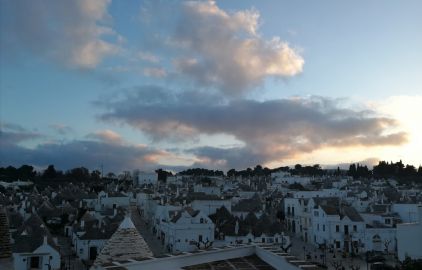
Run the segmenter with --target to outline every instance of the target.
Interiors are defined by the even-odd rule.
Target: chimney
[[[112,209],[114,210],[113,212],[113,216],[114,218],[117,214],[117,208]]]
[[[80,223],[82,229],[83,227],[84,229],[85,221],[83,220],[81,220],[81,225]]]
[[[45,235],[43,239],[43,244],[45,245],[49,244],[47,242],[47,236]]]

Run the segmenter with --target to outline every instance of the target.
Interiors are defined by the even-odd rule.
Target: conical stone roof
[[[125,261],[131,259],[138,260],[153,257],[153,254],[149,248],[148,244],[147,244],[134,225],[130,217],[125,217],[117,230],[107,242],[107,243],[101,251],[94,263],[94,266],[106,265],[111,263],[114,261]]]
[[[6,213],[6,210],[0,204],[0,258],[7,258],[11,257],[12,253],[11,243],[10,238],[10,234],[8,220]]]

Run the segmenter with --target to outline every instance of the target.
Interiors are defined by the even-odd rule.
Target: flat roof
[[[222,269],[233,270],[240,269],[245,270],[254,269],[254,270],[258,269],[263,270],[271,270],[276,269],[255,255],[250,256],[243,257],[237,258],[217,261],[184,267],[181,269],[190,270],[209,270],[213,269],[218,270],[224,270]]]

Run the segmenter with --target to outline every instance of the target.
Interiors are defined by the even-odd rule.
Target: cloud
[[[232,135],[238,140],[244,143],[243,147],[222,148],[210,147],[189,150],[203,160],[208,158],[210,162],[224,163],[228,166],[249,166],[262,163],[290,158],[327,147],[345,148],[343,147],[399,145],[407,141],[407,133],[397,130],[398,122],[394,119],[380,115],[375,111],[354,109],[342,104],[340,100],[318,97],[299,97],[265,101],[259,101],[244,99],[228,100],[200,92],[179,92],[153,86],[146,86],[121,93],[120,97],[115,97],[111,100],[103,100],[97,103],[106,110],[100,117],[103,121],[114,121],[126,123],[144,132],[154,140],[189,140],[197,138],[201,134],[213,135],[220,134]]]
[[[175,73],[191,79],[200,86],[216,88],[231,96],[239,96],[261,84],[265,78],[270,77],[287,78],[302,73],[304,60],[297,50],[293,48],[286,42],[277,37],[266,39],[259,34],[259,12],[253,9],[227,12],[219,8],[215,2],[211,1],[185,2],[180,5],[174,5],[172,9],[164,8],[158,4],[149,7],[144,7],[142,15],[145,28],[150,31],[147,35],[156,42],[149,40],[145,41],[151,49],[160,50],[170,54],[173,59],[172,64],[175,69]],[[161,33],[161,44],[167,44],[166,48],[158,45]],[[151,14],[162,14],[160,16],[151,16]],[[166,10],[169,14],[163,15]],[[154,19],[160,21],[154,23]],[[165,17],[164,22],[160,20]]]
[[[29,53],[55,60],[69,67],[84,68],[95,68],[105,57],[119,53],[120,48],[118,44],[122,38],[110,27],[111,16],[106,12],[111,0],[92,0],[88,1],[80,0],[71,1],[61,0],[31,1],[16,0],[12,1],[2,1],[1,6],[2,12],[1,16],[2,38],[1,47],[4,54],[25,57],[25,53]]]
[[[151,77],[162,78],[167,76],[167,72],[162,68],[155,68],[149,67],[151,68],[144,68],[143,71],[143,75],[149,77]]]
[[[41,133],[31,131],[17,124],[0,122],[0,148],[6,146],[4,145],[13,144],[18,144],[22,142],[37,139],[42,137]]]
[[[51,124],[53,125],[48,126],[57,132],[57,133],[61,135],[65,135],[70,133],[73,132],[73,129],[69,126],[62,124]]]
[[[66,169],[82,166],[92,169],[99,168],[102,163],[106,171],[110,171],[119,172],[123,170],[134,169],[154,170],[159,167],[165,167],[165,165],[160,165],[161,160],[166,160],[175,157],[172,153],[154,148],[149,146],[132,144],[126,142],[116,133],[109,130],[101,131],[88,135],[87,138],[95,139],[79,140],[74,140],[63,143],[40,143],[33,148],[23,147],[18,144],[20,141],[34,138],[33,134],[29,134],[16,130],[8,130],[7,132],[0,130],[0,166],[20,166],[23,164],[28,164],[40,167],[45,167],[50,164],[54,164],[57,168]]]
[[[87,138],[99,139],[98,140],[116,144],[120,144],[123,143],[123,140],[121,136],[117,133],[111,130],[101,130],[103,131],[98,131],[87,135]]]
[[[151,53],[147,52],[142,52],[142,51],[138,53],[138,56],[140,60],[152,63],[159,63],[160,61],[159,57]]]

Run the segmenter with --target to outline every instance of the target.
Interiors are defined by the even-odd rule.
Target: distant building
[[[158,181],[158,174],[154,172],[138,172],[134,177],[134,184],[139,186],[153,184],[151,185],[156,185]]]

